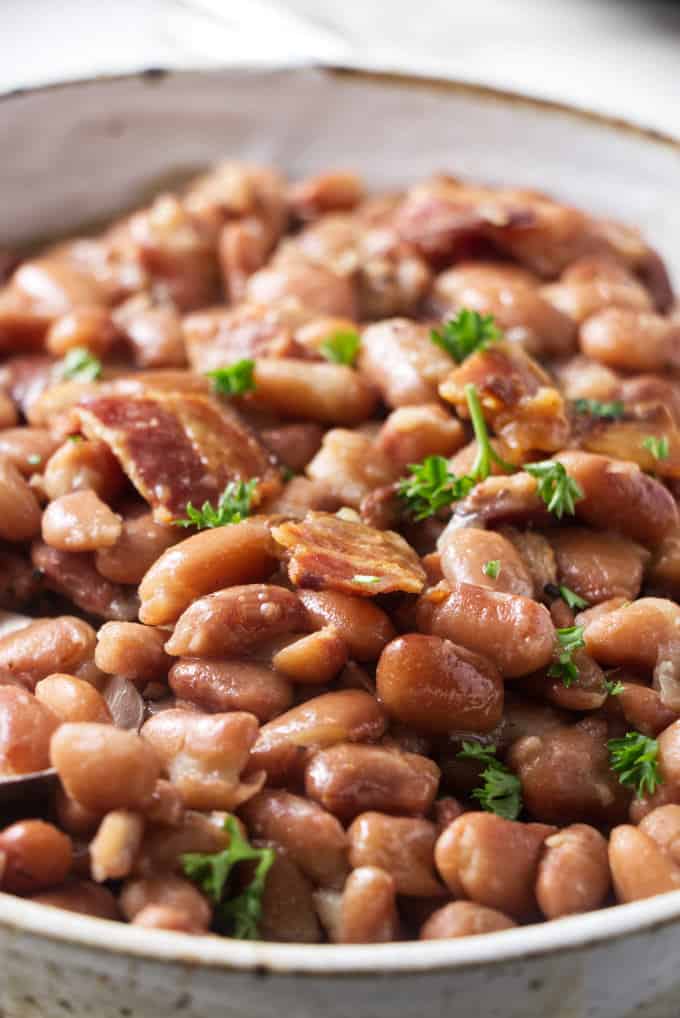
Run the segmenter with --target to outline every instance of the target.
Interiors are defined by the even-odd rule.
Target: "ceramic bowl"
[[[290,71],[151,72],[11,94],[0,101],[0,217],[2,246],[14,246],[67,232],[112,215],[223,156],[271,161],[298,175],[324,166],[357,167],[373,185],[390,188],[439,169],[487,180],[548,189],[578,205],[640,225],[680,279],[680,147],[671,139],[570,109],[458,84],[344,72],[300,70]],[[460,940],[368,946],[257,944],[139,929],[44,907],[0,894],[0,1015],[7,1018],[340,1018],[675,1018],[680,1012],[680,896],[678,892],[634,904],[511,931]]]

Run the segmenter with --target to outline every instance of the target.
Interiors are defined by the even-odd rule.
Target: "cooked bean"
[[[680,868],[659,846],[650,836],[638,828],[626,825],[617,827],[611,832],[609,842],[609,861],[615,893],[618,901],[624,903],[643,899],[680,888]]]
[[[141,815],[124,809],[108,812],[103,818],[95,836],[89,847],[92,877],[98,883],[113,879],[118,879],[128,876],[141,845],[144,829],[144,821]]]
[[[584,824],[573,824],[546,838],[544,852],[539,864],[536,886],[536,896],[540,907],[546,918],[551,919],[566,915],[591,911],[602,906],[609,890],[611,881],[609,869],[607,841],[596,829]]]
[[[419,816],[428,813],[437,791],[440,775],[438,766],[427,757],[412,753],[405,753],[387,747],[340,743],[314,755],[306,767],[305,776],[305,793],[344,822],[350,821],[360,813],[371,811]]]
[[[71,869],[73,859],[71,839],[54,826],[39,820],[25,820],[13,824],[0,832],[0,853],[4,854],[5,862],[0,881],[2,889],[15,894],[33,894],[61,884],[67,877]]]
[[[139,912],[132,921],[133,925],[140,926],[146,929],[158,929],[191,934],[198,934],[206,932],[203,927],[197,927],[190,916],[183,911],[172,906],[154,905],[148,905]]]
[[[31,900],[42,904],[60,908],[69,911],[99,918],[113,920],[119,920],[121,916],[114,896],[108,889],[97,885],[87,880],[72,880],[53,890],[34,895]]]
[[[585,627],[584,638],[588,652],[604,666],[620,666],[651,671],[656,664],[659,648],[669,642],[680,624],[680,607],[669,600],[657,598],[641,598],[634,602],[604,613],[588,621]]]
[[[397,318],[373,324],[363,330],[359,364],[361,372],[379,391],[385,403],[392,408],[404,406],[438,402],[438,387],[451,371],[451,358],[430,341],[428,327],[407,319]]]
[[[35,473],[40,473],[59,444],[46,429],[25,427],[21,428],[10,428],[0,431],[0,456],[7,459],[25,478]]]
[[[655,841],[663,851],[669,855],[676,864],[680,864],[680,804],[668,804],[657,807],[640,820],[639,829]]]
[[[183,338],[181,322],[177,309],[167,304],[154,305],[152,301],[141,296],[132,298],[116,310],[115,321],[130,348],[136,365],[141,368],[168,368],[185,366],[187,360]]]
[[[292,690],[288,681],[271,668],[261,662],[234,660],[209,660],[193,658],[182,658],[173,665],[168,676],[170,687],[178,697],[195,705],[203,710],[212,712],[245,711],[255,715],[261,723],[269,721],[288,709],[292,701]]]
[[[168,654],[203,657],[226,657],[246,653],[261,642],[272,637],[302,629],[305,622],[304,608],[296,594],[282,587],[262,583],[231,587],[206,596],[194,602],[178,620],[173,633],[166,644]]]
[[[283,425],[276,427],[262,429],[259,434],[265,446],[275,454],[278,460],[293,470],[302,471],[313,457],[318,453],[323,437],[324,432],[321,426],[312,422]]]
[[[14,403],[8,394],[0,390],[0,429],[10,429],[14,428],[18,421],[18,415]]]
[[[512,919],[498,911],[473,902],[463,901],[455,901],[434,912],[420,929],[420,940],[448,939],[501,931],[513,928],[517,925]]]
[[[302,180],[291,187],[288,193],[288,202],[295,214],[301,219],[315,219],[327,213],[352,209],[364,198],[364,188],[361,180],[356,174],[346,171],[333,171],[335,172],[320,173]]]
[[[398,938],[399,923],[395,899],[395,881],[385,870],[372,866],[363,866],[353,870],[345,885],[341,901],[337,942],[361,944],[390,942]]]
[[[627,681],[625,673],[621,674],[618,670],[614,674],[614,679],[621,682],[623,689],[618,695],[609,698],[606,705],[608,714],[616,718],[622,717],[626,721],[629,728],[654,738],[676,720],[677,712],[664,705],[658,691],[637,682]]]
[[[493,729],[500,722],[503,705],[503,683],[495,666],[487,659],[445,639],[412,633],[393,640],[381,654],[376,675],[378,694],[389,715],[418,731],[430,734],[445,734],[452,731],[484,732]]]
[[[546,608],[527,597],[494,592],[469,583],[459,583],[440,604],[430,603],[427,593],[420,601],[417,616],[420,629],[463,646],[476,653],[487,656],[505,678],[513,678],[538,670],[549,662],[553,654],[554,628]]]
[[[139,584],[145,574],[168,548],[177,543],[180,537],[176,528],[157,523],[151,513],[145,512],[123,517],[121,534],[113,546],[97,550],[95,560],[97,571],[103,576],[113,582],[127,584]]]
[[[452,586],[461,583],[475,584],[502,593],[533,597],[534,587],[531,577],[519,553],[508,540],[499,533],[471,527],[445,531],[438,544],[444,576]],[[489,562],[498,563],[495,577],[484,569]]]
[[[105,356],[113,345],[117,337],[117,331],[113,323],[109,309],[97,304],[86,304],[75,307],[53,321],[46,333],[45,346],[50,353],[57,357],[62,357],[70,350],[76,348],[85,348],[96,356]]]
[[[336,591],[322,591],[300,590],[299,595],[307,613],[308,619],[312,627],[320,629],[331,625],[338,633],[346,645],[351,657],[361,661],[369,661],[376,660],[385,646],[397,634],[387,614],[371,601]]]
[[[88,840],[95,834],[100,821],[100,816],[85,809],[80,803],[66,795],[63,789],[60,785],[55,794],[54,806],[56,817],[61,828],[76,839]]]
[[[72,675],[56,673],[39,681],[35,688],[35,697],[53,712],[61,722],[84,722],[111,723],[111,714],[103,697],[90,683]]]
[[[324,887],[340,888],[348,871],[347,852],[348,847],[347,836],[337,819],[314,802],[285,791],[265,790],[245,804],[240,811],[252,836],[280,845],[291,859],[314,884]]]
[[[307,260],[298,255],[282,259],[279,264],[274,263],[256,272],[249,278],[245,292],[245,300],[267,305],[283,298],[297,298],[303,306],[321,314],[344,317],[355,318],[356,310],[354,295],[350,278],[325,266]]]
[[[170,782],[160,778],[156,785],[150,802],[145,811],[146,818],[150,823],[161,824],[172,827],[177,827],[182,821],[185,813],[183,801],[179,792]]]
[[[35,537],[40,531],[40,508],[33,492],[16,467],[5,455],[0,460],[0,539],[12,542],[23,541]]]
[[[474,902],[499,911],[519,920],[531,919],[537,911],[534,887],[541,850],[546,838],[555,833],[555,828],[539,823],[522,823],[505,819],[490,813],[465,813],[452,823],[438,838],[435,850],[435,858],[438,871],[454,895],[462,893]]]
[[[321,931],[314,904],[313,885],[300,868],[281,848],[277,847],[274,861],[268,873],[261,901],[262,911],[259,926],[259,932],[262,939],[280,942],[297,943],[314,943],[321,940]]]
[[[350,862],[353,868],[369,866],[384,870],[393,878],[397,894],[419,897],[437,897],[443,894],[443,889],[436,877],[434,869],[434,848],[437,834],[435,826],[427,820],[413,818],[395,817],[376,812],[367,812],[357,817],[348,829]]]
[[[121,910],[128,921],[134,921],[144,909],[156,906],[174,908],[188,919],[192,928],[191,932],[207,932],[212,919],[212,910],[210,904],[193,883],[181,877],[168,874],[160,876],[127,880],[122,889],[119,901]]]
[[[658,756],[661,771],[665,784],[674,789],[680,789],[680,721],[676,721],[660,733],[658,740],[659,751]]]
[[[341,671],[347,661],[348,653],[347,646],[337,630],[330,626],[297,640],[278,651],[271,660],[276,669],[294,682],[306,684],[321,684],[329,682]]]
[[[165,634],[152,627],[130,622],[108,622],[99,629],[95,654],[95,664],[105,673],[118,675],[140,684],[156,680],[163,681],[167,675],[171,660],[164,650]]]
[[[555,552],[560,581],[590,603],[596,603],[620,596],[632,601],[638,595],[642,581],[643,567],[649,556],[645,549],[627,539],[614,534],[600,533],[576,527],[563,530],[550,535],[550,540]]]
[[[53,734],[50,750],[50,758],[68,795],[92,812],[102,814],[119,809],[143,809],[149,801],[160,773],[160,763],[150,744],[135,733],[118,729],[110,725],[81,723],[63,725]]]
[[[93,551],[103,547],[112,547],[121,535],[121,518],[116,514],[92,491],[78,491],[61,497],[51,502],[43,514],[42,525],[43,540],[48,544],[61,550],[78,552]]]
[[[106,503],[119,494],[125,483],[125,478],[117,461],[107,445],[100,441],[81,440],[77,441],[68,440],[53,453],[45,465],[43,483],[45,491],[50,499],[56,499],[75,491],[92,490]]]
[[[356,508],[367,495],[376,488],[392,483],[399,476],[399,468],[386,453],[382,451],[370,436],[345,429],[335,428],[325,433],[321,448],[308,465],[307,474],[313,480],[324,483],[327,489],[342,500],[343,504]]]
[[[207,814],[190,810],[186,810],[177,824],[169,828],[164,822],[154,827],[147,826],[142,847],[135,864],[135,873],[140,876],[153,877],[166,872],[182,872],[182,855],[191,852],[210,854],[220,852],[229,846],[230,837],[223,825],[224,814],[220,813]]]
[[[465,433],[461,423],[437,403],[427,403],[422,405],[398,407],[388,416],[379,433],[377,443],[380,449],[397,468],[404,469],[408,464],[418,462],[430,455],[450,456],[463,446],[465,439]]]
[[[139,604],[137,596],[133,588],[113,583],[100,575],[96,570],[91,556],[85,553],[64,551],[37,541],[31,547],[31,559],[36,569],[40,571],[41,579],[45,587],[67,598],[84,613],[104,619],[131,620],[136,618]]]
[[[186,806],[193,809],[213,809],[232,810],[259,791],[263,784],[265,775],[262,771],[254,772],[247,780],[241,781],[241,773],[248,762],[250,749],[254,745],[258,732],[258,720],[252,715],[240,712],[206,715],[176,709],[163,711],[149,719],[142,728],[141,735],[153,748],[169,779],[178,789]]]
[[[677,357],[675,350],[680,333],[678,324],[667,318],[648,311],[625,308],[611,307],[603,310],[589,318],[580,328],[579,339],[582,350],[586,355],[616,370],[631,372],[662,372],[676,365]]]
[[[152,625],[162,625],[176,621],[185,609],[202,596],[235,584],[252,583],[263,579],[275,569],[276,563],[267,518],[256,516],[230,526],[207,530],[192,536],[164,552],[142,579],[139,588],[141,622]]]
[[[257,359],[254,374],[257,403],[282,416],[338,425],[356,425],[369,418],[375,409],[378,396],[362,375],[345,365],[313,362],[291,358],[270,358],[262,357]]]
[[[371,694],[358,690],[343,690],[314,697],[286,712],[263,726],[251,754],[251,767],[266,769],[270,783],[281,783],[296,767],[304,766],[307,749],[322,749],[340,742],[360,742],[377,740],[385,731],[386,721],[383,711]]]
[[[37,620],[22,628],[0,637],[0,668],[5,669],[32,689],[40,679],[56,672],[76,674],[81,667],[93,659],[96,637],[93,628],[82,620],[69,616],[61,616],[57,618]]]

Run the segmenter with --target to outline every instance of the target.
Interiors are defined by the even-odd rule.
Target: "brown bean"
[[[299,253],[271,263],[250,276],[246,286],[245,300],[267,305],[285,298],[297,298],[303,306],[318,313],[354,319],[356,315],[356,307],[351,279],[348,275],[333,271],[330,267],[304,259]]]
[[[251,767],[266,770],[270,782],[280,783],[298,767],[305,765],[306,749],[322,749],[340,742],[356,742],[373,741],[384,733],[386,725],[385,715],[373,696],[366,692],[352,689],[322,694],[312,698],[281,715],[263,726],[251,754]]]
[[[31,559],[35,568],[39,570],[44,587],[67,598],[84,613],[104,619],[121,620],[134,620],[137,616],[139,601],[133,588],[113,583],[100,575],[95,568],[93,558],[85,553],[63,551],[36,540],[31,547]],[[65,672],[71,669],[63,668]]]
[[[661,373],[677,364],[676,346],[680,333],[678,325],[668,318],[648,311],[619,307],[609,307],[588,318],[580,328],[579,341],[583,353],[613,369],[628,372],[656,372]]]
[[[141,845],[144,829],[144,819],[140,814],[122,809],[109,812],[103,817],[96,834],[89,847],[92,877],[98,884],[110,879],[119,879],[128,876]]]
[[[536,886],[536,896],[541,910],[547,919],[591,911],[602,906],[608,893],[611,881],[609,869],[607,840],[594,828],[583,824],[573,824],[546,838],[544,852],[539,864]]]
[[[206,596],[194,602],[180,617],[170,638],[166,644],[168,654],[201,657],[219,657],[238,656],[249,651],[263,641],[279,635],[304,629],[305,611],[296,593],[279,586],[263,584],[251,584],[228,588]]]
[[[650,671],[655,667],[660,647],[668,643],[680,625],[680,607],[669,600],[657,598],[641,598],[636,601],[600,615],[587,622],[584,633],[584,638],[588,653],[604,666],[620,666]]]
[[[266,722],[290,708],[293,699],[291,686],[288,681],[267,665],[253,661],[229,660],[208,660],[192,658],[182,658],[173,665],[168,676],[169,684],[176,696],[197,706],[202,710],[213,712],[245,711],[255,715],[260,722]]]
[[[590,531],[584,528],[575,527],[555,531],[549,538],[555,553],[560,582],[592,604],[620,596],[633,601],[640,591],[644,566],[650,554],[639,545],[615,534]]]
[[[272,663],[277,670],[294,682],[304,684],[323,684],[332,681],[347,663],[348,649],[343,639],[334,627],[329,626],[295,641],[278,651],[272,658]]]
[[[139,912],[132,921],[132,924],[147,929],[157,929],[197,935],[206,932],[203,927],[196,927],[191,917],[179,908],[166,905],[148,905]]]
[[[514,678],[537,670],[547,665],[553,655],[554,629],[550,616],[545,607],[526,597],[494,592],[469,583],[460,583],[440,604],[430,604],[427,593],[420,601],[417,616],[419,629],[461,645],[476,653],[487,656],[505,678]]]
[[[40,531],[40,508],[33,492],[19,471],[7,457],[0,457],[0,538],[11,542],[22,541],[35,537]]]
[[[99,669],[108,674],[116,674],[140,684],[152,681],[163,681],[167,675],[171,660],[164,650],[165,634],[149,626],[125,622],[107,622],[98,630],[94,661]]]
[[[621,718],[627,722],[627,727],[654,738],[676,720],[677,712],[664,705],[658,691],[637,682],[626,681],[626,675],[616,671],[613,678],[622,682],[623,690],[614,697],[609,697],[606,704],[607,714],[615,718]]]
[[[0,457],[6,458],[25,478],[35,473],[41,472],[58,445],[58,441],[53,438],[47,430],[37,428],[22,427],[18,428],[9,428],[0,431]]]
[[[0,685],[0,776],[9,777],[43,770],[49,767],[49,748],[51,736],[58,726],[60,720],[47,706],[41,703],[25,689],[9,685]]]
[[[670,532],[655,550],[653,556],[646,573],[647,587],[650,593],[667,596],[677,600],[680,595],[680,528]]]
[[[335,428],[325,433],[321,448],[307,466],[307,474],[312,480],[323,483],[330,492],[342,500],[344,505],[358,508],[363,499],[375,488],[390,484],[399,477],[399,467],[377,445],[371,436],[345,429]]]
[[[443,574],[452,586],[462,583],[473,584],[499,592],[533,598],[534,585],[530,574],[520,555],[511,542],[497,532],[470,527],[446,530],[438,544]],[[495,576],[484,570],[490,562],[498,564]]]
[[[639,829],[655,841],[663,851],[669,855],[675,863],[680,865],[680,805],[672,803],[657,807],[640,820]]]
[[[243,806],[240,811],[252,837],[262,839],[280,845],[291,859],[314,884],[324,887],[340,888],[348,871],[347,854],[347,836],[336,818],[313,802],[285,791],[264,790]]]
[[[377,660],[386,644],[395,636],[396,632],[387,614],[370,600],[334,591],[322,591],[300,590],[299,596],[306,610],[311,626],[320,629],[327,626],[332,626],[344,641],[351,657],[361,661]]]
[[[260,430],[260,436],[265,446],[273,452],[279,461],[295,471],[303,471],[311,459],[318,453],[323,437],[324,432],[321,426],[313,422],[306,422],[297,424],[286,424]]]
[[[412,633],[393,640],[384,650],[379,660],[376,676],[378,694],[389,715],[418,731],[433,734],[445,734],[452,731],[486,732],[491,730],[500,722],[503,706],[503,684],[499,673],[490,661],[445,639]]]
[[[143,910],[153,906],[166,906],[176,909],[190,920],[194,932],[207,932],[212,919],[212,909],[209,903],[193,883],[181,877],[168,874],[160,876],[133,879],[126,881],[122,889],[119,902],[123,914],[128,921],[133,921]]]
[[[464,814],[456,820],[440,835],[435,848],[435,858],[438,871],[454,895],[463,893],[474,902],[505,913],[514,919],[525,920],[533,917],[537,910],[534,887],[540,854],[545,839],[555,832],[555,828],[542,824],[531,823],[527,824],[505,819],[490,813],[473,812]]]
[[[346,883],[342,895],[337,942],[361,944],[390,942],[397,939],[399,924],[395,896],[395,881],[385,870],[372,866],[363,866],[353,870]]]
[[[263,579],[275,569],[276,563],[268,521],[265,517],[255,516],[234,525],[202,531],[164,552],[142,579],[139,589],[141,601],[140,618],[145,624],[160,625],[175,622],[188,606],[202,596],[223,588],[238,584],[252,583]]]
[[[99,549],[96,553],[95,561],[97,570],[101,575],[113,582],[128,584],[139,584],[145,574],[168,548],[177,543],[180,538],[177,528],[157,523],[151,513],[144,512],[123,516],[121,534],[113,546]]]
[[[277,847],[274,861],[268,873],[261,901],[262,911],[259,926],[259,936],[265,940],[293,943],[315,943],[321,940],[321,931],[314,904],[313,885],[300,868],[281,848]]]
[[[61,616],[57,618],[37,620],[0,638],[0,668],[5,669],[17,677],[30,688],[34,688],[36,682],[54,672],[77,673],[79,668],[92,660],[96,638],[93,628],[82,620],[71,616]]]
[[[70,872],[73,860],[71,840],[54,826],[39,820],[25,820],[13,824],[0,832],[0,853],[4,855],[5,861],[0,882],[2,889],[11,893],[25,895],[37,893],[62,883]]]
[[[108,446],[103,441],[73,440],[69,439],[50,456],[45,467],[43,481],[45,491],[50,499],[55,499],[75,491],[92,490],[105,502],[109,502],[119,494],[125,483],[125,478],[117,461]]]
[[[50,709],[62,722],[84,722],[111,723],[111,714],[103,697],[90,683],[71,675],[60,673],[55,673],[39,681],[35,688],[35,698]]]
[[[88,811],[81,804],[67,796],[60,785],[56,791],[54,801],[55,816],[59,825],[65,832],[82,841],[88,841],[95,835],[100,819],[99,814]]]
[[[262,357],[257,359],[254,374],[256,404],[261,405],[281,416],[315,421],[333,425],[356,425],[368,419],[376,408],[377,394],[365,379],[350,367],[341,364],[319,363],[293,358],[272,358]]]
[[[461,423],[437,403],[427,403],[422,405],[399,407],[390,414],[382,426],[377,439],[378,447],[397,468],[403,469],[409,464],[419,462],[429,455],[440,455],[448,457],[460,449],[465,442],[465,433]]]
[[[73,912],[104,919],[119,920],[121,916],[115,899],[111,891],[86,880],[72,880],[53,890],[32,896],[32,901]]]
[[[143,294],[131,298],[116,310],[115,321],[131,350],[135,365],[141,368],[164,368],[183,367],[187,361],[182,332],[181,319],[176,308],[168,304],[156,304]]]
[[[376,812],[367,812],[357,817],[348,829],[350,849],[349,859],[353,868],[369,866],[384,870],[392,877],[398,894],[419,897],[437,897],[443,894],[443,889],[436,877],[434,867],[435,826],[427,820],[413,818],[395,817]]]
[[[314,755],[306,767],[305,776],[305,789],[308,797],[315,800],[345,823],[361,813],[371,811],[418,816],[429,812],[438,788],[440,772],[436,764],[427,757],[385,747],[340,743]]]
[[[342,170],[315,174],[292,185],[288,192],[288,202],[295,215],[302,220],[315,219],[331,212],[342,211],[353,209],[364,198],[364,188],[361,179],[354,173]]]
[[[134,732],[120,730],[110,725],[80,723],[63,725],[53,734],[50,750],[51,763],[56,769],[67,794],[93,813],[103,814],[116,809],[142,810],[149,802],[160,774],[160,763],[150,744]]]
[[[402,318],[394,318],[373,324],[363,330],[359,362],[361,373],[377,388],[386,404],[392,408],[410,405],[420,405],[439,401],[438,387],[451,371],[451,358],[431,342],[427,326]]]
[[[13,401],[9,395],[0,390],[0,428],[5,429],[12,429],[18,424],[18,416],[16,408]]]
[[[611,832],[609,842],[609,860],[614,888],[617,900],[622,903],[640,900],[680,888],[680,869],[649,835],[638,828],[626,825],[617,827]]]
[[[141,735],[153,748],[169,779],[177,787],[187,808],[203,810],[232,810],[259,791],[264,782],[264,771],[253,772],[250,778],[241,781],[241,772],[248,762],[250,750],[257,738],[258,722],[254,716],[243,712],[203,715],[180,709],[171,709],[159,713],[149,719],[142,728]]]
[[[61,550],[79,552],[94,551],[103,547],[112,547],[121,535],[121,518],[116,514],[92,491],[78,491],[61,497],[51,502],[44,512],[42,522],[42,536],[46,543]]]
[[[433,913],[420,929],[420,940],[447,939],[502,931],[513,928],[517,925],[512,919],[498,911],[473,902],[463,901],[452,902]]]
[[[186,809],[176,825],[168,827],[164,822],[152,827],[147,826],[142,848],[135,862],[135,874],[147,877],[153,877],[166,872],[182,872],[182,855],[191,852],[206,854],[218,853],[227,848],[230,842],[229,834],[224,828],[224,814],[220,813],[207,814]]]
[[[662,778],[669,788],[680,789],[680,721],[675,721],[664,730],[658,737],[658,757]]]

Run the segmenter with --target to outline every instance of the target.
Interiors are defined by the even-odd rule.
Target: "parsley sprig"
[[[485,765],[481,775],[483,784],[472,792],[472,797],[480,802],[482,809],[509,820],[516,820],[522,809],[521,784],[520,779],[495,757],[496,749],[495,745],[482,746],[478,744],[464,741],[462,750],[456,755],[461,759],[476,760]]]
[[[481,315],[477,312],[463,307],[454,318],[443,325],[440,330],[432,329],[430,333],[431,341],[441,348],[459,364],[472,354],[486,349],[491,342],[497,341],[503,337],[492,315]]]
[[[186,853],[181,856],[181,863],[185,875],[196,884],[214,905],[213,924],[217,932],[225,933],[239,939],[257,939],[262,910],[262,897],[268,873],[275,859],[275,851],[270,848],[254,848],[242,837],[238,823],[234,817],[228,816],[224,822],[224,830],[231,836],[228,847],[216,853]],[[254,875],[247,887],[236,897],[227,898],[229,880],[235,865],[245,861],[257,862]]]
[[[605,677],[604,682],[604,686],[608,696],[617,696],[624,692],[625,687],[621,682],[615,679],[612,679]]]
[[[207,377],[211,379],[215,392],[221,395],[229,396],[240,395],[255,390],[254,372],[255,362],[251,359],[241,359],[228,366],[213,370],[206,373]]]
[[[351,366],[354,364],[360,348],[360,336],[355,330],[337,330],[329,335],[319,347],[320,353],[330,362]]]
[[[654,459],[658,461],[667,459],[669,455],[669,442],[667,436],[655,436],[651,435],[645,437],[641,443],[643,448],[650,452]]]
[[[574,407],[577,413],[608,419],[620,419],[625,414],[625,407],[623,402],[619,400],[604,402],[592,399],[581,398],[574,401]]]
[[[567,472],[563,464],[557,461],[546,460],[536,463],[526,464],[523,469],[538,481],[537,493],[545,503],[549,511],[560,520],[564,514],[575,515],[575,502],[583,498],[584,494],[580,486]]]
[[[483,574],[493,579],[497,578],[501,571],[501,564],[500,560],[489,560],[484,563],[482,568]]]
[[[58,370],[59,377],[64,380],[71,380],[85,382],[95,381],[102,376],[102,362],[85,347],[74,347],[68,351],[62,360]]]
[[[607,747],[609,751],[611,768],[618,776],[620,783],[635,790],[637,798],[642,798],[645,794],[652,795],[662,781],[658,759],[659,746],[657,741],[638,732],[630,731],[623,738],[608,740]]]
[[[565,585],[558,585],[559,593],[561,597],[570,608],[575,609],[585,609],[590,607],[590,603]]]
[[[586,645],[583,639],[584,626],[572,626],[557,629],[556,634],[559,647],[559,652],[557,658],[550,667],[547,674],[551,677],[560,678],[564,686],[568,688],[577,680],[579,673],[578,667],[572,660],[573,653]]]
[[[508,473],[514,472],[516,468],[511,464],[502,459],[492,446],[477,389],[474,384],[468,383],[465,387],[465,393],[471,420],[477,444],[477,453],[470,474],[475,482],[485,480],[490,474],[492,463],[495,463]]]
[[[184,527],[195,527],[199,530],[224,526],[240,522],[250,515],[253,495],[258,483],[259,478],[254,478],[246,482],[240,481],[233,481],[228,483],[220,497],[216,509],[209,501],[205,501],[199,509],[188,502],[186,508],[186,517],[172,521],[174,525]]]

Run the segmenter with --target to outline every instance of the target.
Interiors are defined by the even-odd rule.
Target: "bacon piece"
[[[136,393],[120,394],[113,393],[89,398],[76,412],[85,436],[106,442],[137,489],[153,508],[156,522],[166,523],[181,515],[189,501],[198,506],[207,500],[215,505],[229,481],[260,478],[254,497],[255,504],[279,490],[280,480],[271,458],[234,412],[206,395],[150,389]]]
[[[256,304],[244,304],[234,308],[217,307],[194,312],[183,319],[182,326],[187,354],[193,370],[204,373],[230,364],[240,359],[259,357],[304,356],[304,349],[293,339],[293,328],[307,317],[296,302],[289,307],[267,307]]]
[[[599,453],[613,458],[635,462],[644,470],[668,478],[680,478],[680,436],[671,412],[667,407],[658,403],[647,403],[633,407],[620,419],[610,419],[578,414],[574,416],[574,431],[571,444],[593,453]],[[657,460],[643,443],[649,437],[666,438],[668,443],[668,455]]]
[[[327,513],[311,512],[301,522],[287,522],[272,529],[272,535],[279,544],[291,550],[289,574],[293,584],[313,589],[335,589],[362,596],[370,596],[397,591],[419,593],[424,587],[426,574],[416,554],[401,536],[391,531],[381,531],[362,523],[349,521]]]

